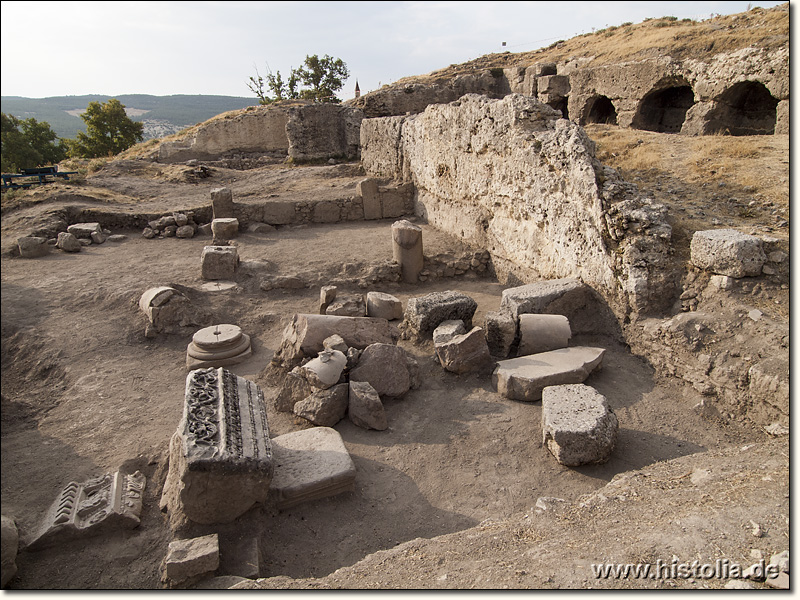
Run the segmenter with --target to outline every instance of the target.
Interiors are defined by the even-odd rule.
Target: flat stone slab
[[[273,457],[263,393],[257,385],[222,368],[197,369],[187,375],[183,417],[171,441],[169,469],[161,504],[171,511],[182,511],[190,520],[204,524],[230,522],[266,498],[273,473]]]
[[[501,309],[510,313],[515,320],[522,314],[535,313],[547,313],[549,305],[567,295],[583,295],[588,286],[579,280],[572,278],[565,278],[554,280],[546,280],[503,290],[501,298]]]
[[[500,394],[510,399],[533,402],[541,399],[543,389],[548,386],[583,382],[593,370],[601,365],[605,350],[601,348],[589,347],[572,347],[500,361],[492,376],[493,383]]]
[[[71,482],[65,487],[49,510],[39,530],[27,544],[27,549],[36,550],[84,536],[106,533],[118,529],[132,529],[139,525],[142,506],[142,496],[147,479],[138,471],[132,474],[126,474],[118,471],[94,478],[82,483]]]
[[[618,428],[618,419],[604,396],[591,387],[583,384],[570,384],[545,387],[542,394],[542,420],[543,442],[559,463],[568,466],[602,463],[608,459],[616,444]]]
[[[211,281],[213,282],[208,282],[201,285],[200,289],[205,292],[221,292],[226,291],[237,290],[238,286],[235,282],[229,281]]]
[[[242,337],[242,329],[236,325],[230,324],[221,324],[204,328],[198,331],[193,335],[192,342],[200,348],[208,350],[225,348],[237,343]]]
[[[355,467],[340,435],[336,430],[326,427],[318,427],[277,436],[271,440],[275,454],[275,471],[270,490],[278,509],[285,509],[306,502],[353,490],[356,472]]]

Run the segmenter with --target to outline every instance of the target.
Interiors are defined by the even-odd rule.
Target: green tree
[[[15,172],[22,169],[58,163],[67,156],[66,144],[55,135],[48,122],[39,122],[33,118],[21,120],[14,116],[2,113],[1,134],[2,138],[1,167],[3,172]]]
[[[87,127],[87,133],[79,132],[75,140],[70,143],[71,155],[76,157],[93,158],[112,156],[118,154],[143,140],[143,123],[132,121],[126,114],[124,105],[113,98],[104,103],[90,101],[85,112],[80,115]]]
[[[335,94],[341,90],[349,74],[348,68],[342,60],[326,55],[320,58],[316,55],[307,56],[302,66],[296,69],[292,68],[288,80],[284,82],[279,70],[274,74],[270,71],[266,78],[261,76],[256,68],[256,76],[249,78],[248,88],[259,98],[260,104],[264,105],[281,100],[302,98],[316,102],[342,102]],[[303,85],[307,89],[298,89],[299,84]]]

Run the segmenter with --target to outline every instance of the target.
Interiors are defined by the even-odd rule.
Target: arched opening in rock
[[[637,110],[632,123],[633,128],[663,133],[676,133],[680,132],[688,110],[694,103],[694,94],[692,88],[688,85],[677,85],[656,90],[649,93],[642,99]]]
[[[559,100],[549,103],[550,106],[555,109],[561,111],[562,118],[569,119],[568,110],[568,97],[564,97]]]
[[[611,100],[605,96],[601,95],[593,98],[587,103],[584,120],[585,124],[595,123],[617,125],[617,112]]]
[[[709,120],[707,128],[707,133],[725,133],[736,136],[745,135],[770,135],[774,133],[776,120],[776,109],[778,102],[761,82],[745,81],[735,84],[720,95],[717,100],[717,106],[709,115]]]

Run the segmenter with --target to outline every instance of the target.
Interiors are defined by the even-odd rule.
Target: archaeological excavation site
[[[142,143],[112,159],[70,165],[80,176],[2,195],[2,586],[8,590],[155,589],[754,589],[789,588],[789,4],[701,21],[655,19],[587,34],[532,52],[495,54],[394,83],[341,104],[281,102],[223,114],[169,137]]]

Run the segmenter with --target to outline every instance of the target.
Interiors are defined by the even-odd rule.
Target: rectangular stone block
[[[169,543],[168,553],[165,560],[165,569],[167,578],[173,583],[181,583],[216,571],[219,566],[220,558],[218,534],[217,533],[196,538],[176,540]]]
[[[210,368],[194,370],[187,375],[183,418],[171,442],[169,471],[161,504],[172,511],[180,510],[192,521],[205,524],[230,522],[266,498],[273,472],[273,456],[263,392],[257,385],[223,368]]]
[[[208,280],[219,280],[232,279],[234,275],[239,262],[238,251],[235,246],[205,246],[201,256],[201,277]]]
[[[296,207],[294,202],[268,202],[263,207],[263,212],[259,220],[272,225],[278,225],[291,224],[297,221],[297,214]]]
[[[501,298],[501,310],[507,310],[515,320],[522,314],[548,313],[550,305],[564,296],[571,295],[581,292],[581,296],[587,286],[577,279],[569,278],[546,280],[503,290]]]
[[[333,223],[338,222],[341,218],[341,210],[338,204],[334,201],[321,201],[316,203],[313,208],[312,221],[316,223]]]
[[[380,196],[378,190],[379,180],[374,178],[369,178],[358,182],[356,189],[357,194],[362,197],[364,217],[365,220],[373,220],[382,218],[382,212]]]
[[[132,529],[139,525],[142,506],[142,496],[147,479],[138,471],[132,474],[126,474],[118,471],[94,478],[82,483],[71,482],[65,487],[49,510],[39,530],[29,542],[27,546],[28,550],[35,550],[74,539],[78,537],[107,533],[116,529]]]
[[[691,243],[691,261],[697,267],[721,275],[737,278],[760,275],[767,258],[763,250],[761,238],[731,229],[698,231],[694,233]]]

